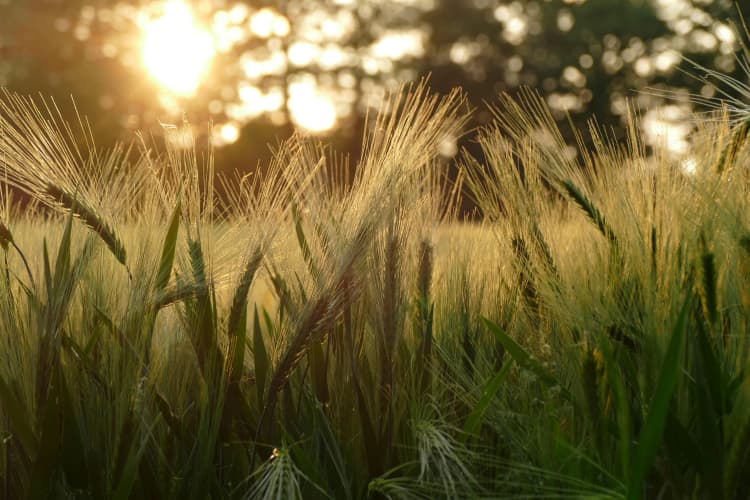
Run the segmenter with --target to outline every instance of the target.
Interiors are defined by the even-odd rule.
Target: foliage
[[[736,2],[729,0],[364,0],[352,2],[320,0],[188,1],[200,25],[213,30],[218,52],[198,95],[186,99],[167,92],[145,73],[142,54],[143,18],[160,9],[167,1],[153,0],[136,4],[119,0],[46,2],[43,8],[23,1],[5,1],[0,19],[0,43],[4,48],[4,64],[0,66],[0,84],[18,92],[51,94],[63,104],[73,95],[80,110],[91,118],[99,140],[129,137],[133,129],[151,129],[158,120],[176,122],[186,113],[193,124],[216,123],[244,127],[238,142],[217,152],[226,168],[248,168],[245,158],[267,156],[266,144],[277,135],[290,133],[294,115],[290,99],[305,100],[294,92],[311,82],[322,94],[336,101],[339,117],[335,139],[347,151],[358,153],[362,119],[386,88],[430,74],[436,90],[445,91],[457,86],[465,87],[474,106],[493,101],[500,91],[515,91],[524,85],[542,89],[559,122],[571,120],[582,129],[591,115],[623,137],[625,133],[625,97],[634,97],[650,108],[666,102],[652,93],[634,94],[633,89],[652,88],[714,96],[715,88],[680,72],[683,56],[736,77],[743,73],[732,56],[739,40],[732,34],[731,23],[740,24]],[[270,13],[288,24],[281,34],[274,32]],[[475,115],[477,123],[486,124],[492,115],[482,112]],[[71,107],[64,107],[70,118],[76,118]],[[258,32],[249,28],[260,23]]]

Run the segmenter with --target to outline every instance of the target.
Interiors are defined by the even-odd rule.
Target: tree
[[[0,48],[5,62],[0,68],[0,82],[13,91],[52,94],[70,114],[73,107],[66,105],[71,94],[104,144],[137,130],[158,131],[159,122],[180,121],[184,115],[202,131],[209,120],[215,123],[214,140],[218,145],[239,141],[220,152],[220,159],[237,166],[251,158],[265,156],[267,138],[291,133],[291,124],[316,129],[334,128],[332,137],[342,149],[355,151],[364,113],[378,101],[384,90],[428,74],[436,91],[463,86],[476,107],[478,124],[489,118],[483,102],[493,102],[498,93],[527,85],[542,91],[559,120],[569,113],[579,129],[593,113],[601,123],[621,132],[626,96],[650,107],[664,101],[636,91],[648,86],[710,94],[714,90],[678,71],[682,55],[740,77],[732,56],[738,42],[725,20],[737,16],[730,0],[672,0],[670,11],[663,0],[271,0],[255,1],[219,0],[191,3],[197,24],[212,34],[214,55],[210,71],[195,95],[179,96],[147,77],[142,61],[142,41],[148,20],[162,13],[163,1],[137,6],[125,1],[99,0],[95,6],[72,0],[31,0],[5,4],[0,19]]]
[[[647,87],[684,88],[709,94],[713,91],[677,69],[685,66],[682,56],[739,76],[732,55],[737,48],[737,40],[726,21],[737,15],[729,1],[712,2],[683,0],[668,10],[665,2],[640,0],[550,0],[544,1],[440,0],[428,18],[432,27],[427,59],[422,66],[435,74],[434,82],[443,89],[457,85],[468,87],[470,97],[480,108],[483,102],[493,102],[497,93],[512,90],[524,85],[539,89],[560,121],[569,113],[578,128],[582,128],[592,114],[600,123],[622,134],[626,97],[632,98],[649,107],[665,101],[639,91]],[[487,113],[479,113],[480,122],[489,118]]]

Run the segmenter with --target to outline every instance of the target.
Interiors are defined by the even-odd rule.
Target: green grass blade
[[[739,498],[736,490],[740,487],[743,482],[742,477],[748,478],[746,474],[750,465],[750,416],[746,413],[739,428],[734,434],[732,443],[729,448],[729,452],[727,456],[723,485],[725,498]]]
[[[76,420],[74,401],[64,377],[61,377],[61,393],[64,415],[62,445],[60,456],[67,481],[73,488],[81,490],[86,489],[89,484],[89,476],[92,471],[88,468],[83,438]]]
[[[666,427],[670,430],[664,434],[665,445],[669,454],[669,459],[674,463],[686,464],[698,470],[702,464],[704,452],[696,442],[693,435],[682,423],[673,412],[669,412],[667,416],[667,420]]]
[[[17,438],[29,457],[34,456],[38,448],[38,441],[35,433],[29,420],[27,411],[22,404],[17,398],[9,384],[0,375],[0,403],[2,403],[3,412],[9,421],[11,433]]]
[[[181,209],[181,203],[179,200],[173,212],[168,230],[163,244],[159,267],[156,278],[155,287],[156,291],[163,291],[166,287],[171,274],[175,255],[179,225]]]
[[[358,377],[353,377],[352,382],[357,400],[357,405],[360,423],[363,436],[363,443],[369,472],[373,477],[382,474],[384,466],[382,462],[383,454],[373,423],[364,394],[359,384]]]
[[[607,378],[612,389],[613,394],[616,406],[616,413],[617,427],[619,438],[619,452],[622,468],[623,478],[626,484],[629,481],[631,472],[631,452],[632,422],[631,409],[624,379],[620,367],[615,361],[611,343],[608,337],[603,337],[600,342],[600,346],[605,368]]]
[[[73,215],[71,213],[66,219],[66,225],[59,245],[52,283],[57,284],[63,283],[68,277],[70,266],[70,256],[71,240]],[[50,288],[47,292],[51,292]]]
[[[729,411],[728,391],[724,383],[724,378],[722,374],[722,368],[711,338],[703,325],[698,325],[694,339],[697,344],[697,350],[699,354],[699,368],[698,372],[694,377],[698,379],[698,385],[705,385],[706,393],[711,397],[713,412],[719,417],[725,414]]]
[[[159,421],[157,416],[150,428],[145,431],[145,435],[141,437],[140,442],[134,441],[130,444],[129,450],[124,464],[122,472],[112,495],[112,500],[129,500],[132,496],[132,491],[136,482],[141,461],[149,442],[148,436]]]
[[[716,323],[718,316],[717,276],[715,257],[713,253],[705,250],[706,244],[702,238],[702,244],[704,251],[701,256],[701,278],[700,294],[703,311],[707,321],[712,325]]]
[[[298,243],[304,259],[312,276],[317,279],[319,277],[320,273],[314,259],[302,225],[302,216],[296,203],[292,203],[291,209],[295,227],[295,231]]]
[[[648,413],[641,431],[629,483],[627,496],[628,500],[634,500],[640,498],[646,476],[654,461],[661,443],[669,409],[670,402],[679,377],[680,369],[680,359],[683,342],[687,328],[689,312],[692,304],[692,293],[685,300],[671,336]]]
[[[47,290],[51,290],[53,286],[53,277],[51,268],[51,264],[47,242],[45,237],[43,241],[43,255],[44,277],[44,282]]]
[[[481,427],[482,420],[493,399],[495,398],[510,370],[511,362],[506,362],[486,383],[482,391],[482,396],[467,418],[466,422],[463,429],[464,433],[462,437],[462,442],[466,443],[471,436],[477,436]]]
[[[500,343],[504,346],[506,350],[521,367],[530,371],[536,375],[542,382],[551,387],[556,386],[560,388],[560,394],[564,396],[567,400],[572,400],[570,392],[560,384],[557,378],[549,371],[534,357],[499,327],[498,325],[486,318],[482,317],[483,322],[495,336]]]
[[[228,378],[230,382],[235,383],[239,382],[243,372],[244,368],[245,351],[247,339],[247,308],[243,308],[238,324],[234,333],[233,337],[230,337],[230,350],[228,356],[228,360],[230,360],[231,364],[228,370],[229,377]]]
[[[66,334],[61,335],[61,346],[77,363],[108,395],[111,395],[111,389],[105,377],[100,374],[95,364],[85,350],[81,346],[77,344],[73,338]]]
[[[62,443],[63,411],[61,403],[60,370],[58,365],[52,374],[44,407],[41,413],[39,447],[32,468],[30,500],[42,500],[48,498],[54,491],[56,471],[59,465],[61,447]]]
[[[254,309],[253,346],[253,350],[256,384],[258,395],[259,406],[263,406],[264,395],[265,387],[269,369],[269,361],[263,338],[257,306]]]
[[[173,412],[169,403],[159,391],[155,391],[154,396],[156,405],[162,417],[165,421],[170,429],[178,438],[182,438],[182,431],[183,427],[180,418]]]
[[[328,374],[328,366],[326,353],[324,352],[322,342],[314,341],[310,347],[307,354],[313,388],[318,401],[323,404],[327,404],[329,399]]]

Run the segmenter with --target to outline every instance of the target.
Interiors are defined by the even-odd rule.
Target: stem
[[[25,256],[15,242],[11,241],[11,244],[17,252],[22,260],[31,283],[31,288],[34,289],[36,288],[34,278],[27,260]],[[7,258],[7,252],[6,254],[6,260]]]

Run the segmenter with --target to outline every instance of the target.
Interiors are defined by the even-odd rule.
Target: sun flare
[[[193,95],[199,86],[213,58],[215,51],[213,40],[209,32],[197,26],[190,10],[184,2],[179,0],[172,0],[165,4],[162,15],[154,19],[150,19],[144,23],[143,54],[144,64],[154,79],[175,94],[187,96]]]
[[[332,100],[327,96],[318,93],[314,87],[302,84],[292,85],[289,105],[292,121],[300,127],[308,132],[315,134],[323,133],[329,131],[336,125],[337,119],[337,114],[335,106]]]

